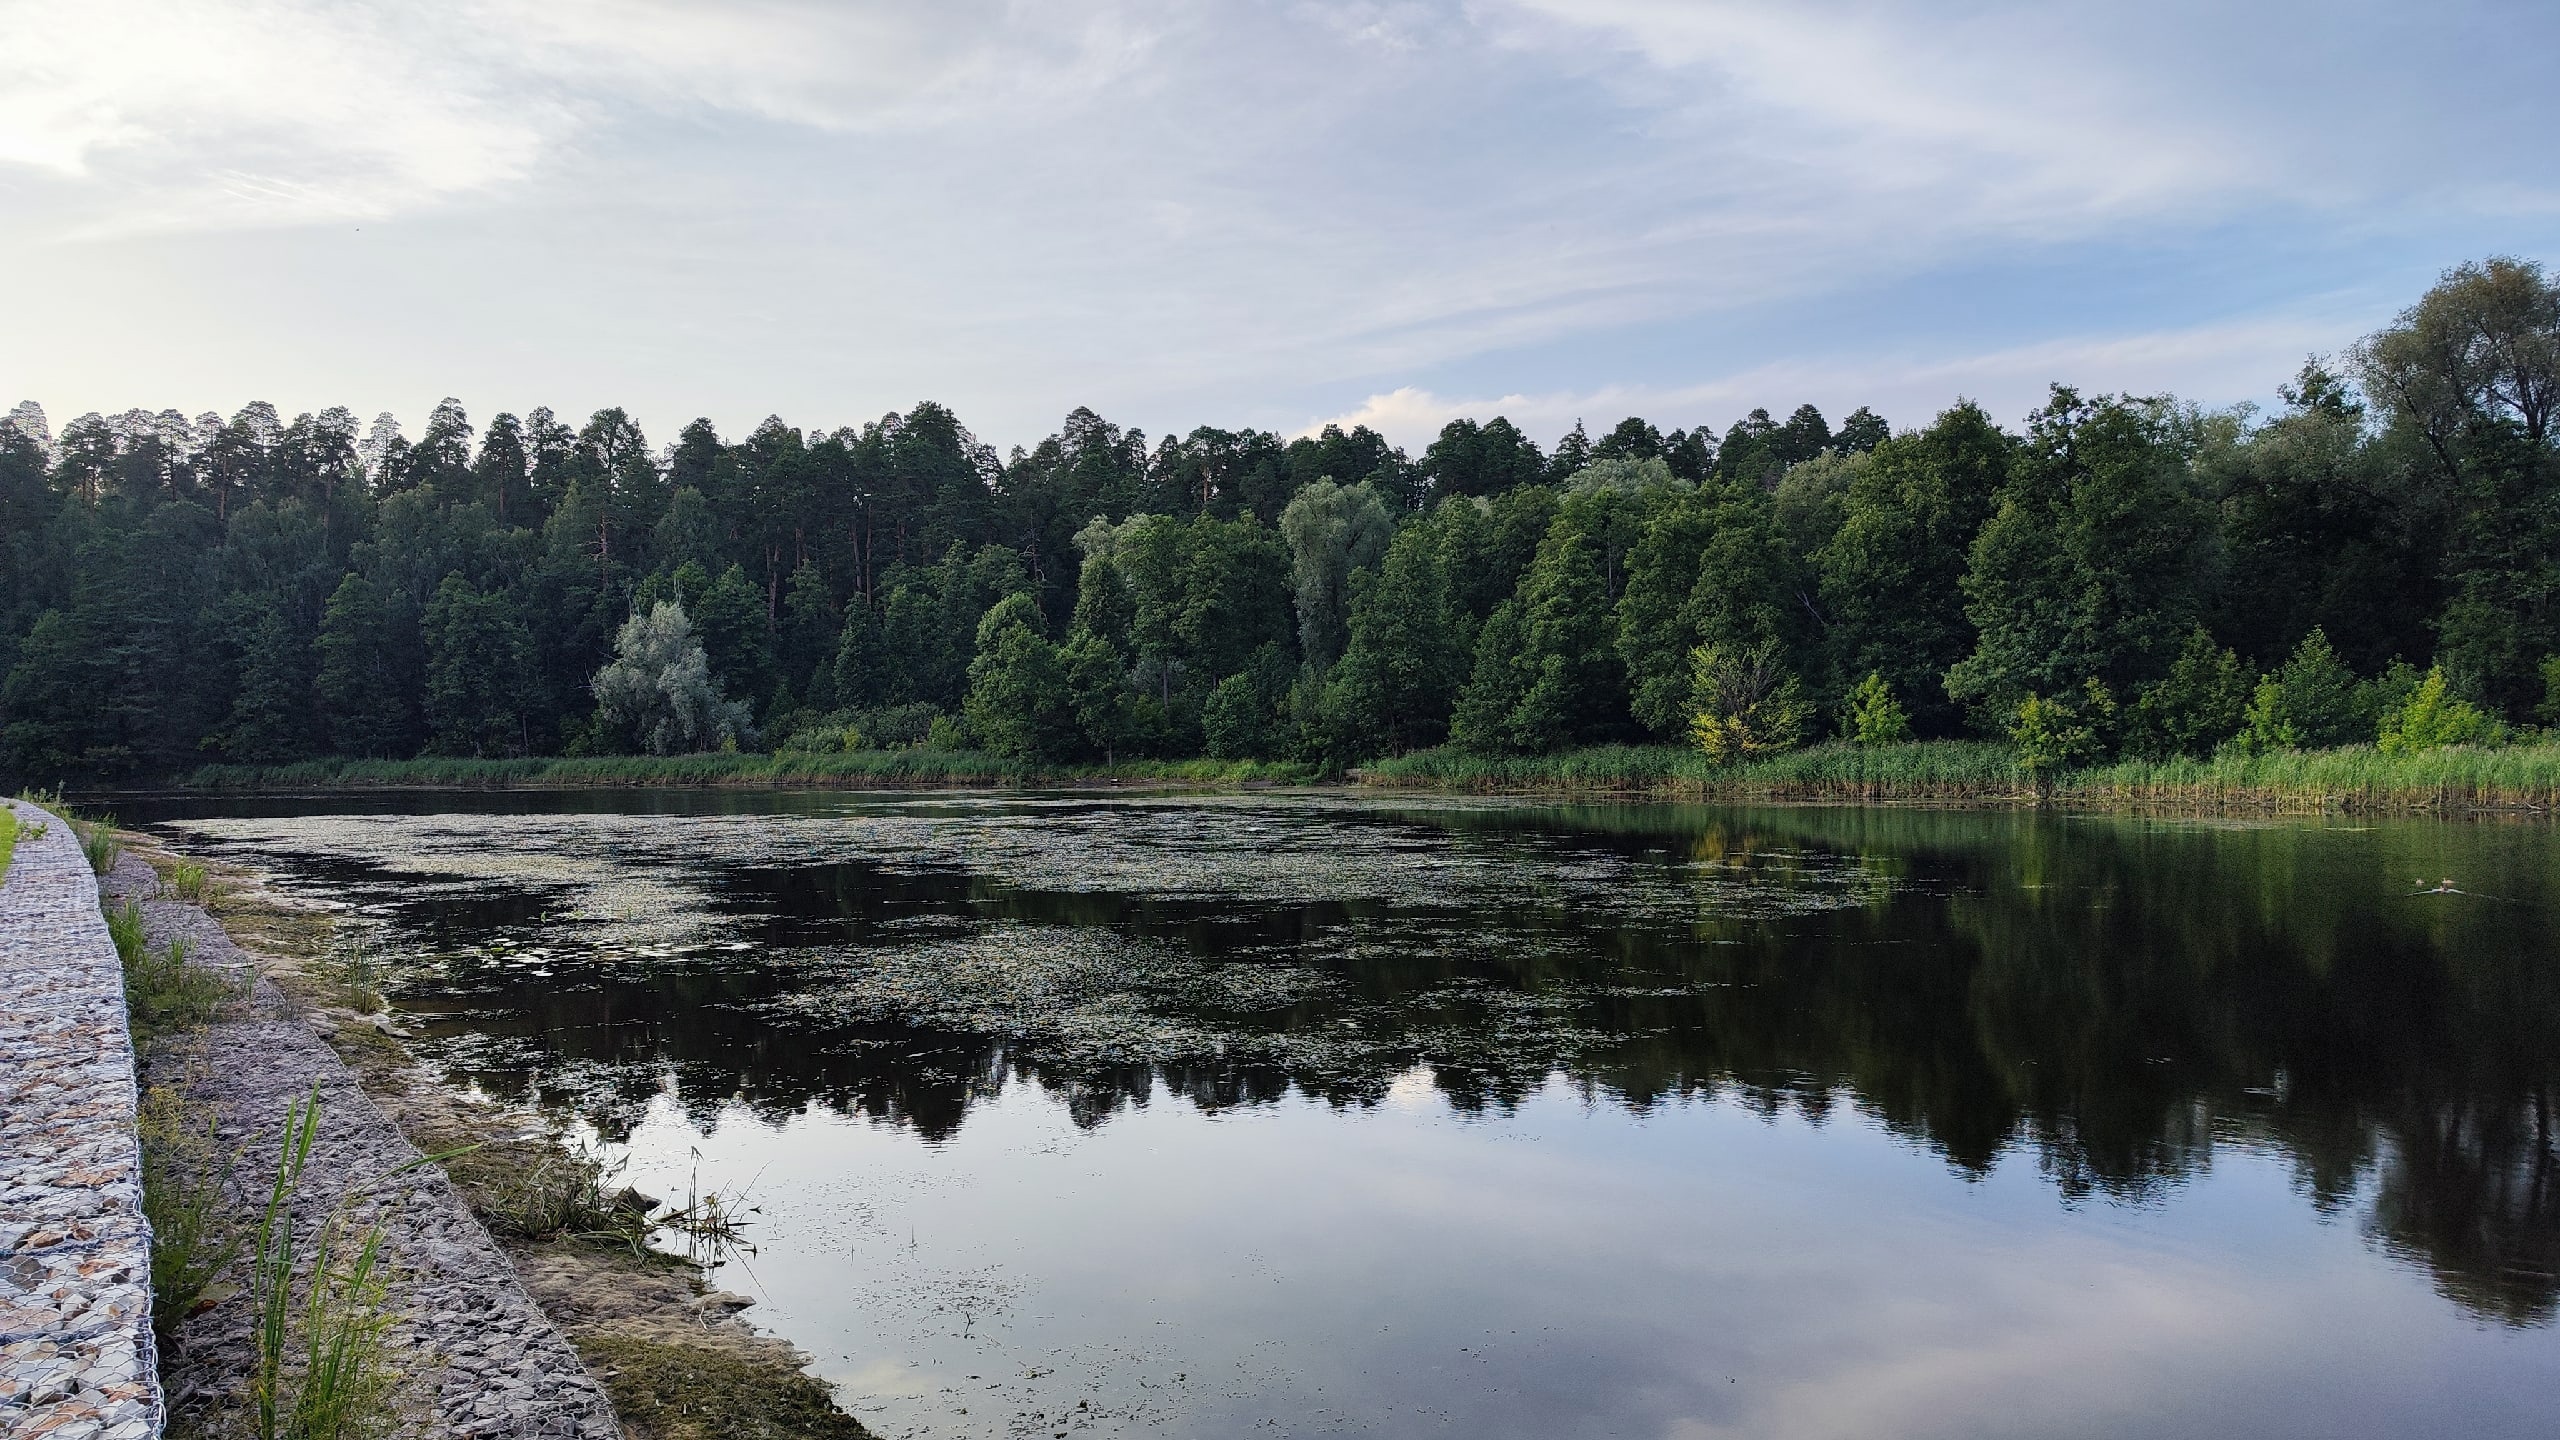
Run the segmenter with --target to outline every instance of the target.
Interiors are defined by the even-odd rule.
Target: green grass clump
[[[321,1102],[316,1088],[287,1112],[276,1176],[254,1236],[251,1283],[256,1357],[250,1385],[256,1440],[360,1440],[388,1433],[400,1420],[392,1404],[400,1377],[389,1361],[390,1310],[383,1224],[355,1227],[340,1206],[322,1225],[297,1298],[297,1280],[303,1266],[291,1213],[319,1126]]]
[[[75,820],[69,821],[81,842],[84,854],[96,874],[104,875],[112,871],[122,853],[111,819],[91,820]]]
[[[141,910],[129,901],[107,915],[110,937],[118,953],[124,979],[130,1026],[137,1049],[144,1047],[157,1035],[197,1027],[215,1018],[234,991],[220,974],[189,964],[186,941],[175,937],[156,954],[146,943]]]
[[[19,830],[19,823],[14,810],[0,806],[0,880],[4,880],[12,858]]]
[[[605,1241],[639,1250],[648,1238],[647,1205],[614,1184],[619,1170],[583,1148],[572,1149],[547,1137],[486,1143],[447,1162],[446,1171],[493,1233],[531,1241],[568,1237]]]
[[[502,759],[326,760],[279,766],[206,766],[189,777],[190,787],[217,791],[347,787],[584,788],[703,786],[849,788],[867,786],[1013,785],[1115,780],[1168,783],[1298,783],[1314,778],[1318,767],[1288,762],[1196,759],[1128,761],[1110,765],[1061,765],[1011,759],[978,752],[906,749],[773,754],[707,752],[693,755]]]
[[[577,1337],[578,1348],[607,1391],[623,1424],[635,1437],[658,1440],[868,1440],[870,1431],[835,1407],[826,1386],[793,1368],[705,1346],[649,1341],[621,1335],[590,1332]]]
[[[190,904],[205,904],[213,893],[213,886],[203,865],[182,862],[177,864],[170,870],[167,883],[175,898]]]

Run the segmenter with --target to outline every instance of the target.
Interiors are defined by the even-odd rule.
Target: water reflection
[[[1342,798],[869,800],[758,796],[751,812],[671,817],[500,800],[512,813],[173,820],[193,837],[253,852],[306,886],[376,906],[403,961],[397,1003],[425,1019],[437,1059],[492,1091],[571,1105],[617,1135],[674,1085],[706,1131],[736,1102],[780,1126],[813,1103],[943,1140],[1016,1079],[1035,1079],[1086,1127],[1168,1093],[1208,1112],[1269,1105],[1296,1091],[1344,1106],[1374,1106],[1398,1078],[1423,1073],[1458,1112],[1503,1112],[1562,1076],[1593,1100],[1640,1112],[1680,1098],[1818,1120],[1849,1107],[1975,1177],[2022,1148],[2070,1202],[2146,1205],[2206,1175],[2226,1146],[2281,1155],[2307,1205],[2353,1220],[2473,1314],[2515,1326],[2547,1324],[2560,1294],[2560,1211],[2550,1106],[2560,1051],[2560,980],[2548,938],[2557,844],[2536,826],[2202,824],[1889,810],[1503,806]],[[2450,874],[2470,895],[2413,894]]]

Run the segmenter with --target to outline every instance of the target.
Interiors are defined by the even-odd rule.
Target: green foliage
[[[652,755],[666,755],[733,746],[749,733],[749,710],[744,703],[726,698],[710,674],[706,655],[681,605],[660,601],[646,615],[634,613],[617,634],[614,660],[597,672],[592,683],[599,720]]]
[[[2058,385],[2046,407],[2030,418],[2029,436],[1999,494],[1998,507],[1974,540],[1962,586],[1978,643],[1946,676],[1947,694],[1984,715],[2013,716],[2027,694],[2067,694],[2096,679],[2113,690],[2138,689],[2165,674],[2199,614],[2213,545],[2213,516],[2187,463],[2195,442],[2191,417],[2163,403],[2104,397],[2089,401]]]
[[[2369,744],[2321,750],[2223,751],[2208,759],[2128,760],[2075,773],[2059,789],[2064,797],[2093,803],[2161,805],[2201,809],[2240,807],[2303,811],[2375,813],[2460,810],[2468,808],[2549,809],[2560,805],[2560,745],[2494,747],[2460,746],[2388,754]]]
[[[529,748],[531,641],[507,594],[482,594],[457,572],[444,576],[422,620],[426,646],[425,715],[430,731],[429,748],[439,754],[517,755]]]
[[[1850,691],[1845,704],[1844,737],[1862,746],[1901,745],[1911,740],[1911,723],[1907,713],[1880,672],[1872,671]]]
[[[153,1330],[164,1347],[172,1342],[179,1324],[199,1310],[212,1288],[242,1252],[246,1238],[232,1217],[228,1200],[231,1168],[221,1153],[213,1108],[191,1104],[170,1087],[154,1086],[144,1094],[136,1121],[142,1164],[143,1213],[149,1225]]]
[[[2560,655],[2544,657],[2538,669],[2542,684],[2542,697],[2535,709],[2535,717],[2547,727],[2560,727]]]
[[[1837,742],[1770,754],[1732,765],[1718,762],[1690,746],[1602,746],[1538,756],[1486,756],[1448,746],[1419,752],[1365,766],[1360,777],[1370,783],[1478,791],[1638,792],[1701,798],[1960,799],[2014,795],[2021,779],[2009,745],[1976,741],[1925,741],[1876,748]]]
[[[320,663],[316,684],[331,745],[341,754],[360,756],[396,756],[416,753],[425,736],[422,718],[424,651],[416,608],[408,596],[359,572],[349,573],[327,600],[319,639]]]
[[[1623,673],[1612,648],[1601,566],[1602,552],[1591,533],[1561,516],[1522,582],[1518,598],[1487,625],[1479,645],[1477,671],[1459,705],[1469,743],[1487,748],[1539,752],[1585,741],[1608,731],[1615,713],[1623,713]]]
[[[205,866],[181,862],[173,867],[168,877],[169,891],[179,900],[192,904],[204,904],[211,895],[211,884]]]
[[[1338,659],[1348,638],[1351,576],[1376,566],[1394,532],[1394,522],[1380,494],[1366,482],[1341,486],[1330,479],[1319,479],[1299,491],[1278,518],[1292,557],[1292,581],[1302,655],[1321,670]]]
[[[112,817],[85,818],[63,812],[82,848],[84,856],[96,874],[105,875],[114,869],[122,853]]]
[[[1041,633],[1038,607],[1030,595],[1016,593],[989,610],[981,622],[964,709],[970,732],[994,755],[1023,760],[1059,759],[1072,749],[1076,726],[1064,668],[1057,650]]]
[[[2278,670],[2258,680],[2246,710],[2239,744],[2247,752],[2318,748],[2344,744],[2372,732],[2374,723],[2361,701],[2354,676],[2337,657],[2324,632],[2315,628]]]
[[[390,1402],[400,1378],[388,1361],[392,1323],[384,1250],[386,1231],[380,1222],[360,1227],[347,1216],[344,1201],[324,1218],[305,1262],[292,1211],[321,1121],[317,1088],[287,1112],[276,1175],[250,1245],[254,1359],[249,1385],[257,1440],[351,1440],[388,1434],[399,1418]]]
[[[2235,652],[2217,645],[2201,625],[2193,630],[2167,675],[2138,693],[2126,731],[2125,749],[2130,753],[2151,757],[2206,754],[2242,732],[2253,690]]]
[[[2504,728],[2473,704],[2452,694],[2442,668],[2431,668],[2405,702],[2381,716],[2377,747],[2385,754],[2416,753],[2458,745],[2495,744],[2505,740]]]
[[[243,762],[270,763],[304,758],[318,747],[320,725],[312,697],[315,680],[313,637],[297,628],[281,609],[271,609],[258,619],[245,645],[230,715],[216,742],[226,757]]]
[[[2030,693],[2017,705],[2007,732],[2020,769],[2042,794],[2049,790],[2057,771],[2098,754],[2101,744],[2099,729],[2091,715],[2071,703]]]
[[[1790,640],[1794,625],[1788,600],[1798,575],[1767,495],[1756,488],[1714,483],[1689,493],[1666,497],[1645,516],[1641,533],[1628,556],[1622,597],[1617,606],[1615,648],[1631,684],[1630,710],[1636,720],[1659,737],[1686,737],[1692,716],[1691,653],[1701,643],[1744,651]]]
[[[2534,263],[2500,259],[2458,267],[2338,367],[2307,363],[2271,418],[2059,389],[2017,437],[1965,402],[1900,435],[1863,409],[1835,430],[1814,407],[1753,411],[1714,440],[1630,417],[1596,438],[1578,426],[1547,454],[1507,421],[1451,423],[1417,463],[1362,426],[1297,437],[1202,427],[1159,444],[1080,409],[1040,443],[1001,457],[936,403],[825,434],[769,420],[735,440],[698,421],[659,447],[623,411],[493,418],[479,438],[457,402],[438,404],[415,442],[336,410],[284,420],[260,404],[179,444],[160,422],[80,416],[52,444],[0,420],[0,772],[15,782],[152,783],[201,764],[609,754],[755,745],[757,716],[800,755],[901,743],[833,715],[942,714],[938,755],[974,738],[1038,752],[990,758],[1009,768],[1202,753],[1218,687],[1280,654],[1263,748],[1347,764],[1444,740],[1484,757],[1689,731],[1693,648],[1774,645],[1809,692],[1832,697],[1878,675],[1919,735],[2005,731],[2026,695],[2082,697],[2093,680],[2128,698],[2122,736],[2087,714],[2096,741],[2152,755],[2207,750],[2224,734],[2259,753],[2374,735],[2422,683],[2383,671],[2399,655],[2436,667],[2483,721],[2560,720],[2544,665],[2560,648],[2560,480],[2560,288]],[[961,723],[984,617],[1012,596],[1030,598],[1065,693],[973,738]],[[679,655],[604,685],[631,622],[680,606],[703,664],[691,677]],[[1243,696],[1219,699],[1218,749],[1237,746]],[[2232,667],[2269,672],[2232,713]],[[2345,672],[2383,675],[2355,691],[2353,727],[2339,698]],[[2321,663],[2285,650],[2317,630]]]
[[[0,881],[4,881],[13,856],[20,826],[14,810],[0,806]]]
[[[2500,257],[2451,269],[2416,304],[2356,349],[2357,380],[2385,417],[2389,437],[2405,441],[2446,521],[2442,568],[2450,589],[2436,622],[2439,662],[2492,710],[2520,714],[2531,702],[2539,659],[2560,648],[2560,527],[2560,463],[2555,463],[2551,396],[2560,392],[2560,288],[2533,262]]]
[[[1835,674],[1880,673],[1915,709],[1922,729],[1944,734],[1955,718],[1944,698],[1942,676],[1972,648],[1974,638],[1961,581],[1967,570],[1969,547],[1989,514],[2017,446],[1979,407],[1964,401],[1940,415],[1928,429],[1877,443],[1866,464],[1851,471],[1836,527],[1810,557],[1828,626],[1825,639]]]
[[[1343,760],[1403,752],[1438,742],[1447,732],[1458,688],[1465,678],[1465,617],[1454,611],[1446,562],[1449,535],[1465,521],[1480,519],[1479,511],[1462,501],[1400,531],[1387,548],[1378,573],[1354,575],[1348,647],[1329,677],[1324,702],[1328,751]]]
[[[1812,713],[1798,679],[1784,669],[1774,642],[1766,642],[1746,652],[1712,644],[1698,647],[1691,654],[1693,709],[1690,728],[1691,743],[1711,760],[1726,765],[1801,745]]]
[[[141,910],[130,901],[107,914],[110,938],[118,954],[123,975],[129,1023],[137,1047],[144,1047],[163,1034],[197,1028],[217,1017],[235,994],[235,987],[217,973],[189,963],[186,940],[174,937],[157,953],[147,946]]]

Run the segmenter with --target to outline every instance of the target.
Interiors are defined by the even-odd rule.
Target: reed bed
[[[189,785],[214,791],[325,788],[903,787],[1123,783],[1214,785],[1307,783],[1322,777],[1314,765],[1266,761],[1133,761],[1110,765],[1049,765],[972,752],[884,750],[852,752],[480,760],[432,757],[406,761],[338,760],[266,767],[214,766],[197,771]],[[1533,756],[1485,756],[1444,747],[1373,762],[1350,773],[1364,785],[1498,793],[1639,794],[1685,799],[1996,803],[2033,799],[2033,787],[2008,746],[1992,741],[1934,740],[1872,747],[1834,741],[1723,766],[1686,747],[1611,745]],[[2384,754],[2374,746],[2153,761],[2124,760],[2056,776],[2050,799],[2074,807],[2386,812],[2560,808],[2560,742]]]
[[[257,790],[356,787],[512,788],[735,787],[997,786],[1108,781],[1199,784],[1304,782],[1317,774],[1314,766],[1282,762],[1209,760],[1131,761],[1108,765],[1052,765],[971,752],[882,750],[827,753],[709,753],[665,757],[631,756],[505,759],[326,760],[276,766],[207,766],[188,780],[190,789]]]
[[[2458,746],[2415,753],[2387,754],[2372,746],[2157,761],[2123,761],[2065,776],[2059,787],[2061,798],[2073,803],[2294,811],[2398,812],[2482,809],[2548,809],[2560,803],[2560,744],[2541,743],[2495,747]]]
[[[2027,784],[2008,747],[1988,742],[1927,741],[1870,747],[1834,742],[1720,766],[1699,751],[1671,746],[1605,746],[1541,756],[1488,757],[1444,747],[1377,762],[1355,773],[1363,783],[1485,792],[1643,793],[1695,799],[1982,800],[2027,793]]]
[[[1485,757],[1443,748],[1378,762],[1356,773],[1364,783],[1497,793],[1637,793],[1684,799],[1987,802],[2033,799],[2033,788],[2006,745],[1975,741],[1928,741],[1868,748],[1836,741],[1721,768],[1697,752],[1667,747],[1599,747],[1545,756]],[[2381,813],[2478,810],[2536,810],[2560,807],[2560,743],[2453,748],[2392,756],[2366,744],[2319,751],[2221,755],[2209,759],[2129,760],[2069,772],[2057,778],[2050,799],[2075,808],[2177,809]]]

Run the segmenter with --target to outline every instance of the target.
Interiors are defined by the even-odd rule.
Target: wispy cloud
[[[2217,405],[2268,390],[2309,355],[2334,352],[2357,334],[2365,320],[2348,312],[2271,316],[2171,331],[2057,338],[1959,356],[1863,355],[1788,358],[1685,384],[1623,383],[1588,389],[1451,398],[1414,385],[1374,394],[1347,410],[1305,423],[1297,433],[1313,433],[1328,424],[1365,425],[1417,451],[1453,419],[1507,417],[1544,443],[1581,422],[1595,434],[1629,415],[1645,416],[1663,429],[1726,422],[1757,406],[1782,416],[1799,403],[1815,403],[1835,423],[1859,404],[1873,407],[1900,428],[1918,427],[1959,398],[1971,398],[2012,423],[2042,402],[2054,382],[2093,392],[2180,394]]]
[[[0,374],[63,403],[230,405],[325,384],[364,408],[419,407],[456,390],[518,405],[552,378],[657,418],[857,417],[933,394],[1010,440],[1085,402],[1153,430],[1348,411],[1363,396],[1543,397],[1555,429],[1616,394],[1723,408],[1745,376],[1813,387],[1965,382],[1942,357],[2241,323],[2350,283],[2376,253],[2412,274],[2552,234],[2560,169],[2540,152],[2479,137],[2543,133],[2560,110],[2525,60],[2560,22],[2509,0],[2452,0],[2422,19],[2388,6],[2032,6],[2021,0],[1301,0],[1247,7],[1174,0],[566,0],[399,6],[367,0],[0,0],[0,255],[52,277],[0,337]],[[95,337],[102,305],[161,342],[141,349]],[[2213,383],[2165,374],[2129,383],[2214,394]],[[2024,304],[2014,275],[2068,276]]]
[[[0,47],[13,71],[0,85],[0,162],[96,186],[81,231],[268,225],[389,216],[527,184],[600,143],[635,114],[722,112],[814,129],[855,132],[924,128],[1024,109],[1052,109],[1123,78],[1148,49],[1149,29],[1115,9],[964,0],[932,7],[858,7],[774,0],[710,7],[659,0],[561,0],[534,6],[483,0],[416,8],[310,0],[10,0],[0,6]]]

